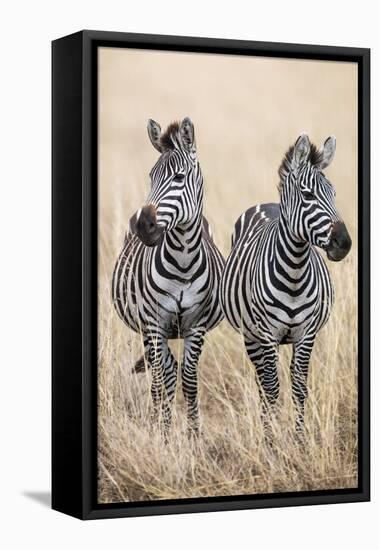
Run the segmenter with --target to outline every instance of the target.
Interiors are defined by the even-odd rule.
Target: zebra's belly
[[[259,303],[252,301],[250,313],[247,319],[245,319],[245,334],[250,339],[261,341],[273,341],[279,344],[286,344],[295,343],[299,341],[310,332],[316,333],[326,322],[330,313],[330,306],[324,307],[320,299],[314,304],[310,305],[293,302],[293,304],[287,304],[285,309],[279,302],[277,305]],[[260,313],[264,311],[264,316]]]
[[[217,288],[204,288],[204,282],[202,278],[192,283],[179,283],[175,285],[171,284],[171,291],[162,287],[159,292],[150,291],[148,299],[140,289],[135,292],[127,292],[125,298],[126,307],[123,312],[122,318],[129,327],[138,332],[143,332],[150,326],[158,326],[161,334],[170,339],[185,337],[196,326],[205,326],[207,331],[220,321],[222,317],[221,307],[216,308],[212,316],[208,314],[209,306],[217,300]]]
[[[184,285],[174,293],[167,292],[165,296],[159,295],[159,310],[157,314],[156,322],[159,326],[161,330],[165,330],[169,338],[185,337],[194,327],[206,324],[208,317],[205,313],[210,300],[212,297],[212,289],[206,289],[201,292],[199,290],[203,283],[199,280],[191,284]]]
[[[288,323],[284,324],[280,323],[273,328],[272,332],[273,340],[280,344],[288,344],[295,343],[301,340],[309,331],[309,327],[311,322],[306,323],[302,322],[304,323],[294,324]]]

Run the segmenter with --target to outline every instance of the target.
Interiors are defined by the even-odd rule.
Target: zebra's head
[[[325,250],[329,259],[335,261],[340,261],[349,253],[352,244],[350,236],[344,223],[337,211],[335,203],[335,190],[322,171],[329,166],[333,159],[336,147],[336,140],[334,136],[328,138],[321,149],[317,149],[310,141],[306,134],[302,134],[286,154],[279,169],[280,181],[279,187],[281,198],[281,210],[294,237],[301,241],[308,242]]]
[[[183,231],[191,229],[202,214],[203,180],[197,157],[193,123],[189,118],[185,118],[181,123],[172,123],[163,134],[160,125],[154,121],[150,119],[147,126],[148,134],[152,144],[160,153],[160,157],[150,172],[151,184],[151,189],[145,204],[137,213],[134,231],[144,244],[148,246],[154,246],[159,243],[163,234],[177,228]]]

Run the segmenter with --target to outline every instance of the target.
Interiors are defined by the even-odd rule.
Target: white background
[[[50,478],[50,152],[51,143],[50,41],[83,28],[165,34],[172,34],[367,47],[372,47],[372,210],[378,206],[377,176],[378,124],[377,102],[378,92],[378,40],[376,2],[367,0],[338,2],[330,0],[298,1],[202,1],[137,0],[48,1],[35,0],[3,3],[1,8],[0,89],[0,216],[1,290],[0,311],[1,334],[0,409],[1,428],[0,543],[3,548],[135,548],[237,548],[242,547],[269,548],[378,548],[378,440],[376,433],[379,399],[375,371],[377,346],[373,340],[373,499],[371,503],[205,514],[83,522],[52,511],[47,506]],[[373,336],[377,330],[378,292],[373,289]],[[373,215],[373,240],[375,244],[378,228],[377,215]],[[373,282],[375,286],[377,264],[374,243]]]

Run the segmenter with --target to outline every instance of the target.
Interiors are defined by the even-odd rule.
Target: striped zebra
[[[203,178],[197,156],[193,123],[187,117],[180,123],[172,123],[163,134],[159,125],[152,120],[148,120],[148,134],[152,144],[161,155],[150,173],[151,189],[145,204],[131,219],[122,250],[114,270],[112,290],[113,302],[118,314],[128,327],[143,335],[144,355],[136,364],[135,371],[142,370],[145,363],[153,372],[151,390],[155,422],[162,417],[165,436],[171,424],[171,407],[176,388],[178,364],[168,345],[168,339],[184,338],[184,347],[181,371],[182,387],[186,403],[189,433],[197,434],[199,427],[197,370],[206,332],[217,326],[223,317],[217,294],[225,261],[213,241],[208,223],[203,216]]]
[[[255,367],[263,408],[263,420],[279,396],[278,365],[278,346],[282,344],[292,344],[293,353],[290,367],[293,397],[296,408],[296,428],[299,435],[303,434],[304,406],[307,395],[307,377],[310,358],[316,335],[328,320],[334,298],[333,288],[327,267],[316,247],[326,251],[329,260],[340,261],[347,255],[351,247],[350,236],[336,209],[334,188],[322,171],[329,166],[334,156],[336,141],[333,136],[326,140],[321,151],[311,144],[307,135],[302,134],[285,155],[279,169],[279,204],[265,204],[252,207],[242,214],[235,224],[231,253],[227,260],[220,288],[220,296],[224,314],[233,327],[242,333],[247,354]]]

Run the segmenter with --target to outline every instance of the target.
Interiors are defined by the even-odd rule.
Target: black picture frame
[[[366,501],[370,499],[370,49],[307,45],[94,31],[87,30],[56,40],[52,43],[52,184],[53,236],[52,345],[52,508],[81,519],[88,519],[289,506]],[[97,49],[104,46],[238,55],[345,61],[358,63],[358,124],[359,244],[358,249],[359,325],[358,379],[359,479],[358,488],[272,494],[110,504],[98,504],[96,499],[97,459],[97,255]]]

